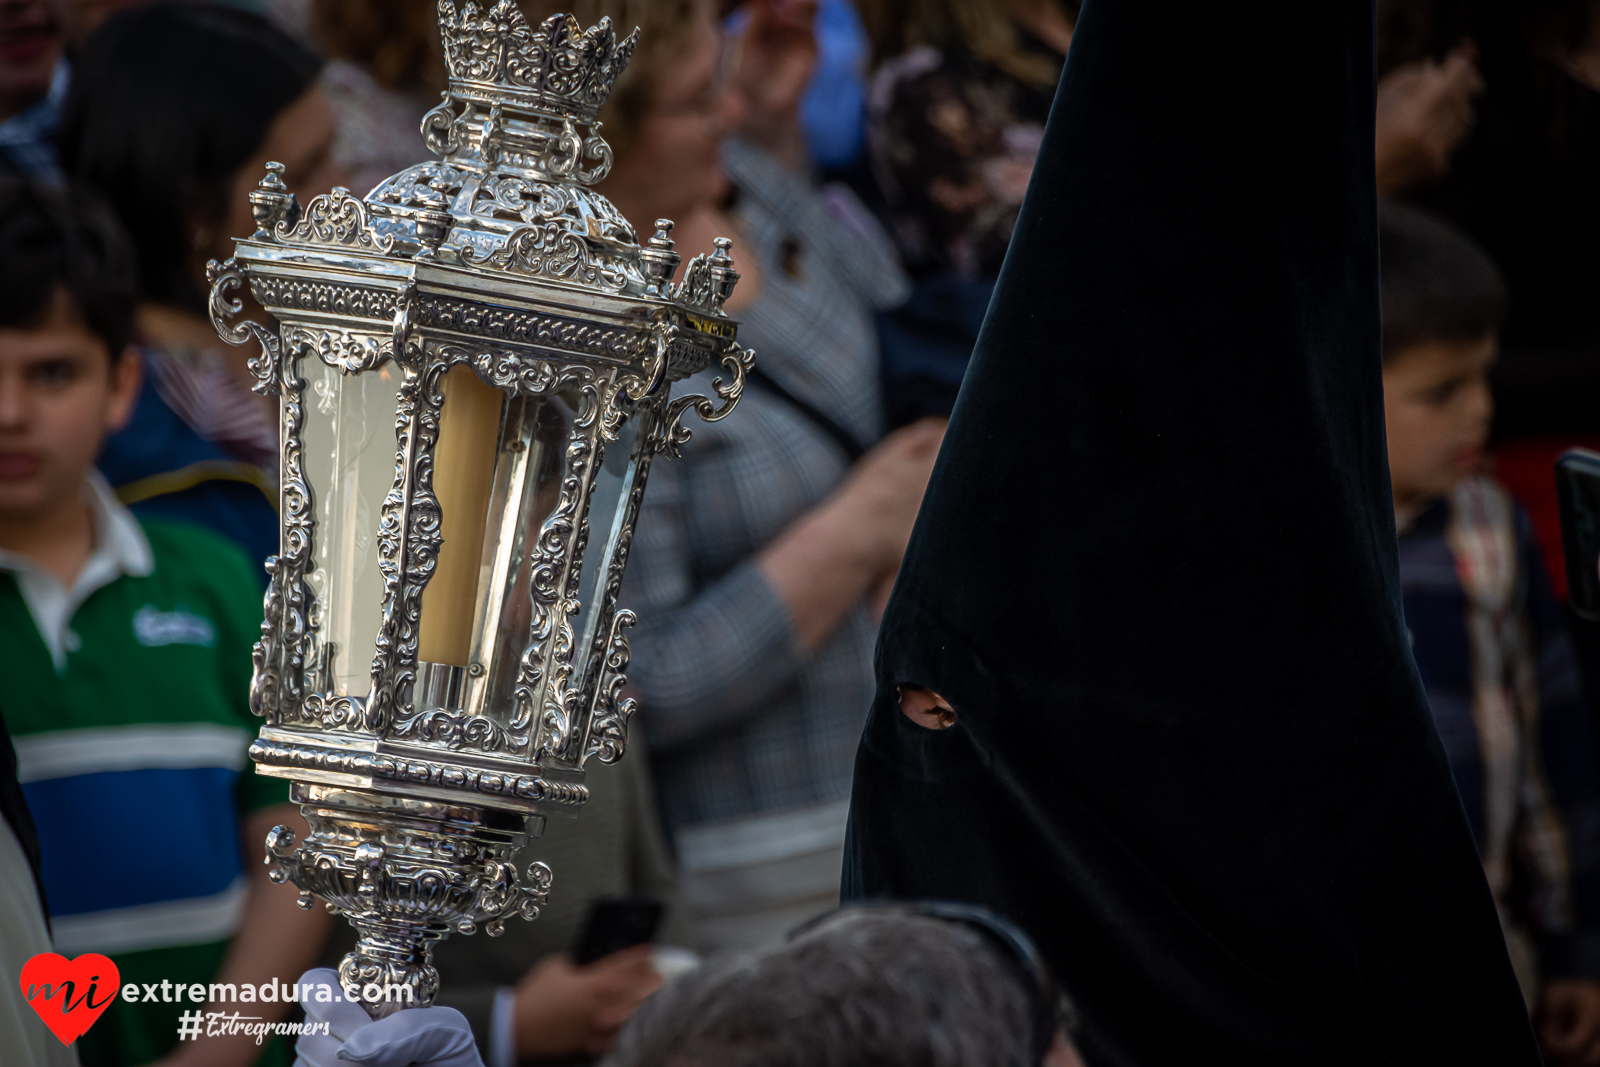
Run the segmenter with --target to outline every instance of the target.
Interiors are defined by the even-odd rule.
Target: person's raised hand
[[[878,574],[891,580],[905,552],[948,422],[939,418],[926,418],[891,433],[858,462],[834,496],[834,505],[845,515]]]
[[[1541,1050],[1551,1067],[1567,1067],[1571,1065],[1600,1065],[1600,981],[1583,978],[1560,978],[1547,982],[1536,1018],[1536,1032]]]
[[[1454,48],[1442,63],[1427,59],[1399,66],[1378,81],[1375,148],[1378,194],[1388,196],[1442,177],[1447,172],[1452,155],[1475,122],[1474,102],[1485,86],[1477,68],[1477,49],[1468,41]]]
[[[817,5],[816,0],[753,0],[745,5],[746,22],[734,45],[731,80],[733,89],[744,99],[746,118],[741,132],[793,166],[804,166],[804,144],[799,125],[799,104],[808,87],[818,51],[813,26]]]
[[[612,954],[580,967],[564,956],[546,957],[529,970],[516,986],[514,1016],[516,1052],[519,1058],[550,1058],[580,1053],[599,1054],[606,1049],[623,1023],[646,997],[659,988],[663,981],[652,965],[650,945],[641,945]]]
[[[881,613],[903,556],[942,441],[946,423],[944,419],[926,419],[893,432],[855,464],[828,498],[793,522],[757,555],[759,572],[786,607],[799,649],[808,652],[818,647],[855,605],[869,599],[871,610]]]

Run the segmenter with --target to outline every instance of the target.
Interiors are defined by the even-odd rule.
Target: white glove
[[[332,1002],[322,1002],[315,994],[301,997],[309,1022],[327,1024],[327,1033],[305,1034],[298,1038],[296,1067],[339,1067],[351,1063],[377,1067],[483,1067],[465,1016],[455,1009],[445,1007],[406,1009],[374,1022],[359,1004],[344,997],[335,970],[317,967],[300,978],[301,986],[330,986]]]

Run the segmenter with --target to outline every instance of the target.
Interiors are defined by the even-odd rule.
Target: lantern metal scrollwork
[[[279,400],[282,549],[272,561],[250,703],[266,721],[250,751],[260,773],[289,779],[311,829],[303,842],[281,827],[267,841],[272,874],[348,917],[360,938],[339,969],[346,990],[409,987],[409,996],[365,1003],[373,1015],[431,1002],[438,985],[431,945],[445,935],[535,916],[552,883],[549,869],[514,870],[510,859],[548,814],[575,814],[585,801],[584,761],[621,758],[634,703],[623,695],[633,615],[616,601],[652,457],[677,453],[689,412],[714,422],[735,407],[753,361],[722,308],[738,279],[724,239],[674,281],[680,261],[664,219],[642,248],[631,225],[593,188],[613,162],[596,115],[633,52],[638,32],[621,39],[606,19],[586,31],[568,15],[531,27],[511,0],[489,7],[441,0],[438,13],[450,78],[443,102],[423,119],[424,141],[438,156],[387,179],[362,200],[340,188],[300,206],[275,163],[249,197],[257,229],[226,262],[209,264],[212,319],[224,340],[261,346],[251,365],[258,391]],[[671,397],[672,384],[720,363],[712,396]],[[240,319],[245,291],[275,324]]]

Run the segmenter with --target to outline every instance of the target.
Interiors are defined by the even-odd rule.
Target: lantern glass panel
[[[566,444],[576,415],[576,399],[557,396],[550,398],[515,398],[509,403],[499,444],[491,514],[501,517],[498,526],[491,521],[486,531],[482,569],[484,579],[478,591],[479,619],[472,661],[487,665],[485,684],[472,683],[469,701],[474,710],[506,717],[510,707],[482,707],[488,693],[509,697],[527,644],[532,620],[531,575],[541,527],[558,503],[564,471]]]
[[[312,634],[307,663],[309,690],[364,697],[370,689],[376,636],[381,625],[384,584],[378,561],[376,538],[382,506],[395,480],[397,441],[395,432],[400,374],[391,363],[367,373],[347,374],[311,356],[303,356],[300,371],[306,379],[302,438],[305,478],[311,489],[314,520],[308,581],[315,599],[308,621]]]
[[[609,567],[617,538],[621,531],[625,502],[632,488],[637,468],[635,456],[639,419],[629,419],[619,428],[617,440],[608,443],[592,489],[589,516],[589,538],[582,560],[580,598],[582,607],[573,629],[580,639],[579,649],[592,649]]]

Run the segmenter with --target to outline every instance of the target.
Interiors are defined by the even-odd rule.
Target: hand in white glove
[[[466,1018],[455,1009],[445,1007],[408,1009],[374,1022],[359,1004],[344,997],[335,970],[317,967],[300,978],[301,986],[328,986],[331,991],[331,1002],[322,1002],[315,993],[301,998],[309,1021],[328,1024],[327,1033],[301,1035],[296,1044],[296,1067],[339,1067],[351,1063],[379,1067],[483,1067]]]

